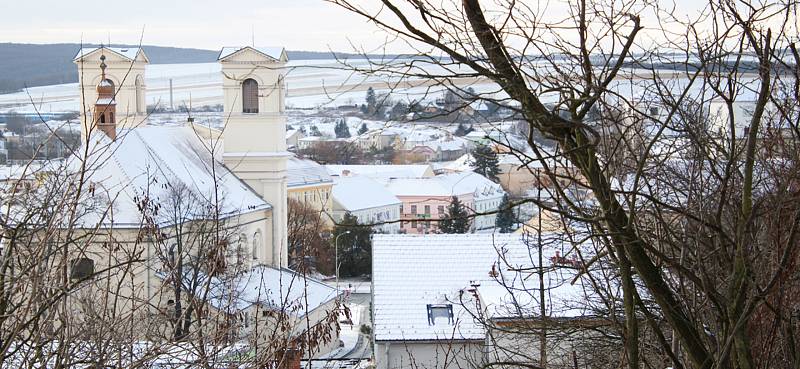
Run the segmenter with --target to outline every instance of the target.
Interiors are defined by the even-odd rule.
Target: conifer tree
[[[467,209],[460,201],[457,196],[453,196],[450,205],[448,205],[446,216],[440,221],[440,231],[443,233],[455,234],[468,233],[470,229],[469,214]]]
[[[357,135],[362,135],[368,131],[368,129],[366,123],[362,123],[362,124],[357,132],[359,134]]]
[[[516,217],[509,198],[508,194],[505,194],[501,202],[498,213],[495,220],[495,225],[500,233],[509,233],[513,232],[516,221]]]
[[[374,114],[377,109],[376,108],[377,102],[377,98],[374,89],[371,87],[369,87],[366,93],[366,102],[367,104],[366,109],[368,114]]]
[[[351,137],[351,134],[348,126],[346,122],[346,119],[339,119],[336,124],[334,128],[334,131],[337,138],[347,138]]]
[[[471,165],[474,171],[495,182],[499,182],[498,174],[500,173],[498,156],[496,152],[486,145],[478,145],[472,152],[473,159]]]
[[[333,237],[331,237],[332,247],[338,248],[339,273],[340,277],[350,277],[359,276],[371,273],[371,237],[374,230],[370,227],[361,225],[356,217],[348,212],[344,216],[341,221],[336,224],[333,231]],[[340,236],[337,243],[336,236]],[[338,250],[334,250],[334,258],[337,251]]]

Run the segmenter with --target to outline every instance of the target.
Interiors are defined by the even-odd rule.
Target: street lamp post
[[[342,233],[341,233],[335,237],[335,267],[336,287],[336,291],[337,297],[339,294],[339,271],[338,250],[338,241],[339,237],[345,234],[349,234],[352,232],[348,230]]]

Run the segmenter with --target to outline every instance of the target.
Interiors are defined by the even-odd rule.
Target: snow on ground
[[[287,91],[287,106],[291,108],[316,108],[322,106],[330,106],[364,103],[365,93],[368,87],[373,87],[378,94],[388,91],[390,81],[378,77],[359,75],[345,69],[334,60],[300,60],[288,62],[286,79]],[[222,103],[222,77],[219,63],[189,63],[185,64],[156,64],[147,66],[145,84],[147,88],[147,105],[169,106],[169,84],[171,78],[173,85],[173,107],[188,105],[190,100],[193,107],[217,105]],[[78,83],[69,83],[49,86],[33,87],[19,92],[0,95],[0,112],[14,111],[21,112],[31,112],[38,110],[44,112],[80,111]],[[392,97],[397,98],[406,93],[405,100],[417,99],[427,96],[431,99],[440,98],[442,87],[422,87],[398,88]],[[497,89],[490,84],[465,82],[478,91],[489,91]],[[366,61],[357,61],[353,64],[364,67]],[[419,86],[423,82],[418,81],[414,86]]]

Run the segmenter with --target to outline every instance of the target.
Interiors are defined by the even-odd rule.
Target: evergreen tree
[[[310,136],[312,136],[321,137],[322,135],[322,133],[321,133],[316,125],[312,125],[310,129]]]
[[[462,137],[466,135],[467,134],[466,127],[463,123],[459,123],[454,133],[455,136]]]
[[[373,113],[376,111],[377,99],[374,89],[371,87],[369,87],[366,93],[366,102],[367,104],[366,109],[368,113]]]
[[[357,218],[350,213],[346,213],[341,221],[336,224],[333,231],[333,237],[331,237],[332,247],[337,248],[338,244],[339,277],[352,277],[359,276],[371,273],[371,238],[373,231],[371,227],[360,225]],[[337,251],[334,248],[334,259]],[[338,243],[336,240],[338,235]]]
[[[473,161],[470,163],[474,171],[495,182],[499,182],[498,174],[500,173],[497,153],[489,147],[485,145],[478,145],[472,152]]]
[[[362,123],[362,124],[357,132],[359,134],[357,135],[362,135],[368,131],[368,129],[366,123]]]
[[[398,101],[392,108],[390,113],[391,119],[397,120],[396,119],[405,117],[408,114],[409,110],[408,105],[407,105],[402,101]]]
[[[348,126],[346,122],[346,119],[339,119],[336,124],[334,128],[334,131],[337,138],[347,138],[351,137],[351,134]]]
[[[516,223],[516,217],[513,210],[508,194],[505,194],[500,205],[498,213],[495,220],[495,225],[500,233],[510,233],[514,231],[514,227]]]
[[[450,205],[448,205],[446,216],[440,221],[440,230],[442,233],[455,234],[468,233],[470,229],[469,213],[465,206],[460,201],[457,196],[453,196]]]

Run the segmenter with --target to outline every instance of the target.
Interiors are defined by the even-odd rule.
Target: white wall
[[[393,222],[374,226],[376,232],[395,234],[400,232],[400,223],[398,222],[400,218],[400,203],[390,205],[365,209],[353,210],[349,212],[358,218],[359,223],[364,224],[387,222]],[[348,209],[339,209],[335,201],[333,216],[336,221],[341,221]]]
[[[399,369],[403,368],[426,369],[457,369],[475,367],[475,363],[482,362],[482,342],[416,342],[410,341],[408,342],[376,342],[375,347],[376,369]]]

